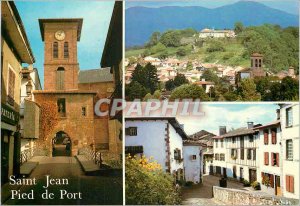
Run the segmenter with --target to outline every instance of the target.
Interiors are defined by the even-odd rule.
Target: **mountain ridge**
[[[235,22],[240,21],[246,26],[257,26],[266,23],[273,24],[277,24],[283,27],[294,26],[298,26],[299,22],[298,16],[276,9],[271,8],[261,3],[250,1],[241,1],[234,3],[212,9],[199,6],[165,6],[157,8],[152,8],[140,6],[127,8],[126,11],[126,47],[136,46],[140,46],[146,43],[150,36],[155,31],[163,32],[169,29],[178,29],[193,28],[197,30],[200,30],[204,28],[213,28],[218,29],[229,28],[233,28]],[[193,18],[188,18],[190,16]]]

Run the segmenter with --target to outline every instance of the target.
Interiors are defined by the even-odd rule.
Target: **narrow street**
[[[60,156],[58,157],[35,157],[30,161],[38,161],[39,165],[35,169],[29,178],[36,178],[37,185],[24,186],[20,187],[21,193],[29,193],[32,189],[34,193],[34,199],[10,199],[3,204],[16,205],[20,204],[25,205],[30,205],[39,204],[43,205],[56,204],[60,205],[71,204],[73,205],[78,204],[122,204],[122,177],[86,176],[84,175],[78,161],[73,157]],[[68,179],[68,184],[60,185],[50,185],[48,189],[43,187],[47,184],[46,175],[50,175],[50,178]],[[55,199],[43,199],[42,195],[47,189],[49,193],[54,193]],[[66,190],[71,195],[66,195],[62,199],[60,190]],[[81,192],[82,199],[79,198],[79,192]],[[76,196],[77,198],[71,198]]]
[[[213,186],[218,186],[219,184],[219,177],[208,175],[204,176],[203,177],[203,183],[198,185],[194,185],[190,187],[185,187],[182,192],[183,194],[183,199],[182,204],[185,205],[226,205],[221,202],[218,201],[213,198]],[[242,189],[243,187],[242,183],[237,182],[227,181],[227,187],[230,188]]]

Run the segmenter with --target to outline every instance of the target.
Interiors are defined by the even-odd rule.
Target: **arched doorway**
[[[65,132],[61,131],[59,132],[57,132],[52,140],[52,155],[53,157],[58,156],[71,156],[72,154],[72,142],[70,138]]]

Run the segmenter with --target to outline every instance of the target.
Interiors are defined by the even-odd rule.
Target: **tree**
[[[177,56],[186,56],[187,54],[187,50],[186,49],[181,47],[181,49],[180,47],[176,53]]]
[[[175,80],[172,79],[168,80],[165,84],[165,86],[166,90],[170,91],[174,89],[176,87],[174,83],[174,81]]]
[[[193,69],[193,65],[191,61],[188,61],[187,64],[186,69],[188,70],[192,70]]]
[[[184,84],[188,84],[189,82],[186,78],[184,74],[182,74],[178,73],[175,77],[174,80],[174,84],[176,87],[180,86]]]
[[[153,94],[156,89],[158,88],[158,84],[159,80],[157,74],[157,68],[149,63],[144,67],[145,77],[144,75],[145,84],[143,84],[144,87],[148,89],[150,89],[151,94]]]
[[[210,69],[206,69],[208,70],[205,70],[200,78],[200,80],[203,79],[205,79],[205,81],[211,81],[215,83],[216,84],[220,83],[219,82],[219,77]]]
[[[244,26],[242,22],[236,22],[235,25],[234,30],[236,34],[237,34],[241,33],[244,29]]]
[[[151,65],[151,63],[149,63],[144,67],[138,64],[132,74],[132,78],[131,82],[137,82],[145,88],[151,92],[151,95],[158,87],[158,83],[157,70],[155,66]],[[142,96],[143,97],[144,97],[146,93]]]
[[[152,99],[152,97],[151,93],[147,93],[143,99],[143,101],[149,101],[147,100]]]
[[[166,48],[166,46],[159,42],[158,44],[157,42],[157,44],[150,48],[150,52],[151,54],[155,54],[161,52],[163,52]]]
[[[290,77],[286,77],[282,80],[281,85],[281,100],[290,100],[288,101],[295,100],[299,100],[299,86],[298,81],[295,80]]]
[[[215,52],[219,52],[217,51],[221,52],[224,52],[225,50],[223,43],[219,41],[215,41],[215,40],[211,42],[209,46],[206,50],[206,51],[210,53]]]
[[[261,100],[261,96],[260,94],[256,92],[256,86],[253,80],[249,78],[248,78],[241,80],[241,85],[238,89],[238,91],[240,95],[241,96],[243,101],[259,101]]]
[[[143,66],[142,66],[139,64],[137,64],[137,67],[136,65],[135,69],[132,74],[131,81],[132,82],[137,82],[143,85],[147,84],[145,82],[145,72]]]
[[[139,158],[128,156],[125,161],[125,176],[126,180],[125,185],[126,199],[126,203],[130,205],[179,205],[181,201],[180,198],[179,193],[175,186],[174,182],[174,178],[168,173],[162,170],[161,165],[154,161],[143,156],[144,157]]]
[[[187,84],[183,85],[182,85],[173,90],[170,97],[171,100],[180,99],[198,99],[198,98],[202,101],[206,101],[210,100],[208,96],[205,92],[203,88],[194,84],[189,85]]]
[[[156,90],[153,95],[152,98],[156,99],[160,99],[161,97],[161,91],[160,90]]]
[[[157,44],[159,41],[161,34],[160,32],[156,31],[157,32],[153,32],[150,38],[148,43],[147,43],[146,47],[151,47]]]
[[[148,93],[149,93],[149,89],[148,91],[143,85],[142,86],[139,82],[133,81],[131,83],[126,86],[125,95],[126,93],[126,100],[133,101],[135,99],[143,99],[144,96]]]
[[[180,46],[180,41],[181,37],[180,36],[180,32],[176,30],[175,31],[169,30],[162,34],[161,39],[160,37],[160,42],[166,46],[167,47],[176,47]]]

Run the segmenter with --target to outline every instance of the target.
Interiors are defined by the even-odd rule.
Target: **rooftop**
[[[182,138],[183,139],[187,139],[188,137],[184,130],[179,123],[175,117],[125,117],[125,121],[144,121],[155,120],[166,120],[173,126],[176,131]]]
[[[44,24],[47,23],[76,23],[78,24],[77,33],[77,41],[80,41],[81,33],[82,28],[83,20],[82,18],[49,18],[47,19],[39,19],[40,32],[41,32],[42,41],[44,41]]]
[[[35,58],[32,51],[29,41],[27,37],[24,25],[14,2],[12,1],[3,1],[1,7],[1,12],[2,24],[1,24],[3,32],[2,33],[5,39],[9,39],[9,41],[13,44],[9,46],[15,47],[13,49],[17,54],[20,58],[23,64],[24,63],[32,64],[35,62]]]
[[[79,71],[78,80],[79,83],[93,83],[108,82],[112,82],[113,80],[113,74],[110,73],[110,68],[100,68],[100,69],[82,70]]]
[[[220,136],[220,138],[223,138],[232,137],[244,135],[254,134],[255,133],[255,129],[254,131],[255,128],[251,128],[249,129],[246,127],[242,127],[228,132],[225,134]]]

